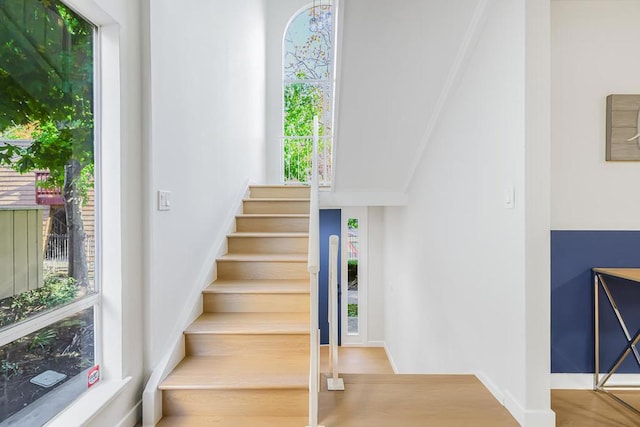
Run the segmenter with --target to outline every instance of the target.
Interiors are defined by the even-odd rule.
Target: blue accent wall
[[[331,235],[341,236],[341,209],[321,209],[319,218],[320,224],[320,260],[319,283],[319,326],[321,334],[321,344],[329,344],[328,304],[328,274],[329,252],[329,239]],[[338,279],[340,287],[341,269],[341,251],[339,251],[338,270]],[[340,313],[340,304],[339,307],[338,313]],[[338,334],[340,342],[340,332]],[[340,331],[340,322],[338,331]]]
[[[592,373],[594,369],[594,299],[592,267],[619,267],[640,268],[640,231],[559,231],[551,231],[551,369],[553,373]],[[601,371],[608,371],[612,363],[625,347],[626,340],[603,291],[599,292],[600,307]],[[608,279],[607,282],[632,335],[640,329],[640,284],[622,280]],[[638,365],[631,354],[617,372],[636,373],[640,372]]]

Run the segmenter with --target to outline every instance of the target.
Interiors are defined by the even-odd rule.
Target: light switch
[[[170,210],[171,208],[171,193],[172,192],[168,191],[159,190],[158,193],[158,209],[159,211],[163,211]]]
[[[515,205],[515,189],[513,186],[509,186],[505,188],[504,193],[504,197],[503,202],[505,210],[506,209],[514,209]]]

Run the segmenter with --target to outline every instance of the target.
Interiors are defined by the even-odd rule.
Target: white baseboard
[[[594,374],[588,373],[571,374],[565,373],[553,373],[551,376],[551,389],[584,389],[586,390],[594,388]],[[606,384],[615,386],[626,385],[635,385],[640,386],[640,374],[614,374]]]
[[[555,413],[551,409],[543,410],[525,410],[521,405],[519,401],[513,397],[509,391],[504,391],[504,406],[522,427],[555,427],[556,424],[555,419]]]
[[[139,400],[136,404],[121,420],[117,425],[117,427],[128,427],[136,425],[136,424],[141,417],[142,407],[142,400]]]
[[[366,345],[368,347],[385,347],[385,342],[383,341],[368,341]]]
[[[482,372],[477,372],[475,375],[478,379],[489,391],[500,404],[504,406],[505,405],[504,398],[504,394],[500,388],[498,388],[488,376]]]
[[[394,373],[398,375],[399,371],[391,353],[386,343],[387,342],[383,342],[383,345],[387,358],[389,361]]]

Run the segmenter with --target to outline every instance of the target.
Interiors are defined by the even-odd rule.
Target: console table
[[[606,281],[606,277],[620,278],[634,283],[634,285],[640,285],[640,268],[593,268],[594,276],[594,290],[595,350],[594,390],[608,393],[613,398],[638,414],[640,414],[640,410],[632,406],[619,397],[609,392],[613,389],[640,389],[640,384],[626,385],[607,385],[608,381],[617,370],[625,359],[632,353],[640,367],[640,353],[636,347],[640,340],[640,329],[633,335],[631,335]],[[624,333],[627,341],[625,349],[621,349],[621,354],[614,362],[609,372],[600,374],[600,354],[599,331],[599,288],[603,289],[609,302]]]

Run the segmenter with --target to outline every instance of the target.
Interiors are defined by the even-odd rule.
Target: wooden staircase
[[[163,395],[163,417],[157,426],[278,427],[304,427],[308,421],[309,337],[309,275],[307,269],[309,214],[309,188],[301,186],[252,186],[249,199],[243,201],[243,214],[236,217],[236,231],[228,236],[228,253],[217,260],[218,279],[203,291],[203,314],[185,330],[185,357],[160,385]]]

